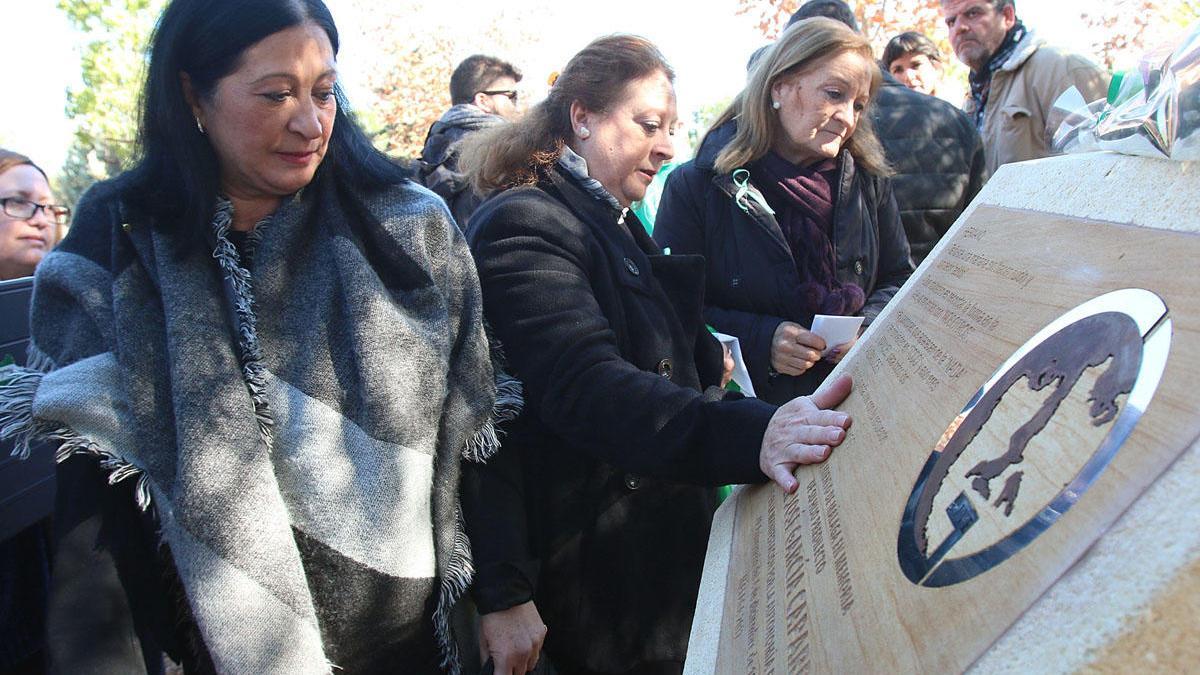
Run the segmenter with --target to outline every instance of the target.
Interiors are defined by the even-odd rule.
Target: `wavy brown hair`
[[[797,22],[787,29],[773,46],[755,64],[746,87],[712,125],[709,132],[732,120],[737,119],[737,131],[733,138],[719,154],[715,162],[715,169],[720,173],[732,172],[764,156],[784,131],[772,106],[772,88],[777,82],[822,67],[829,59],[848,51],[862,55],[871,74],[869,98],[873,101],[882,81],[882,75],[875,63],[870,43],[862,36],[838,21],[821,17],[816,17]],[[864,110],[853,133],[844,145],[858,166],[875,175],[887,176],[892,174],[882,146],[874,132],[869,115]]]
[[[545,100],[536,105],[517,121],[476,132],[463,141],[459,164],[476,191],[482,194],[519,185],[534,183],[551,169],[573,133],[570,113],[571,105],[577,102],[587,110],[604,114],[625,97],[631,83],[661,72],[674,82],[674,72],[656,47],[643,37],[621,34],[597,38],[571,59],[558,77]]]

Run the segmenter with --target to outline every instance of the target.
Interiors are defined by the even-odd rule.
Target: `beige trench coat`
[[[1111,76],[1082,56],[1068,53],[1047,45],[1030,31],[1002,67],[994,74],[981,132],[989,174],[1004,164],[1052,155],[1051,142],[1061,120],[1051,113],[1055,100],[1071,86],[1076,86],[1088,102],[1105,98]],[[968,114],[974,114],[974,102],[969,99],[964,107]]]

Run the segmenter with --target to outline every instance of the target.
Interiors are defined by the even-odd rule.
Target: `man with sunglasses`
[[[519,98],[517,84],[522,78],[521,72],[508,62],[487,55],[472,55],[457,66],[450,80],[452,107],[430,128],[419,163],[421,182],[445,199],[460,227],[466,229],[467,221],[481,200],[472,190],[458,168],[458,150],[461,140],[470,133],[517,118],[524,111],[518,104]]]

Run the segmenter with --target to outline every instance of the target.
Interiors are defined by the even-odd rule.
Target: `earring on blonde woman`
[[[778,110],[781,108],[781,104],[777,101],[773,101],[772,103],[772,107],[774,110]]]

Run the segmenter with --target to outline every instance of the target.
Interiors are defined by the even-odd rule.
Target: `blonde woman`
[[[709,130],[695,158],[671,175],[656,219],[655,239],[674,254],[700,254],[706,258],[705,320],[719,331],[739,337],[757,395],[777,405],[813,391],[854,344],[828,345],[810,330],[815,315],[859,315],[869,324],[913,271],[909,249],[888,175],[890,171],[866,113],[882,77],[867,40],[838,21],[814,17],[792,25],[762,58],[747,86]]]

